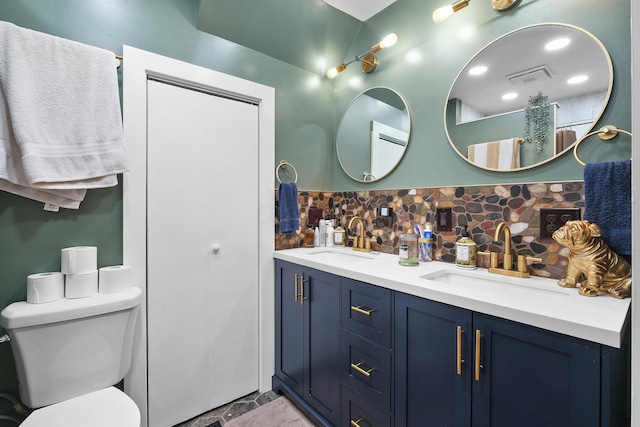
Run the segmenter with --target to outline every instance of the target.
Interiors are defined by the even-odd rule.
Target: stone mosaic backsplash
[[[307,225],[309,207],[322,208],[324,216],[334,214],[337,205],[337,219],[345,228],[355,214],[365,220],[367,237],[372,238],[372,248],[377,251],[398,254],[398,243],[400,234],[413,232],[414,225],[430,222],[434,231],[433,260],[443,262],[453,263],[455,259],[455,241],[460,238],[465,225],[480,251],[503,251],[503,243],[493,241],[496,226],[503,221],[507,222],[512,232],[512,248],[517,255],[524,255],[543,259],[530,265],[529,270],[532,275],[560,279],[566,272],[568,249],[558,244],[552,239],[540,238],[540,208],[584,208],[584,182],[568,182],[568,183],[496,185],[342,192],[312,192],[300,191],[298,195],[301,227],[299,231],[288,234],[280,234],[276,216],[276,250],[302,247],[302,234]],[[437,208],[452,208],[452,231],[439,231],[435,226],[435,213]],[[385,225],[375,217],[378,207],[390,207],[394,210],[391,224]],[[488,267],[490,257],[479,256],[478,267]],[[275,196],[277,202],[277,190]]]

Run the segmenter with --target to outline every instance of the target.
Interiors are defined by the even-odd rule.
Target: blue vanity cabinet
[[[273,389],[282,391],[318,422],[328,426],[339,424],[340,404],[340,315],[339,310],[340,288],[340,278],[331,274],[280,260],[276,260],[275,278],[276,365],[273,380]]]
[[[341,427],[365,426],[388,427],[392,425],[393,395],[393,360],[392,345],[393,317],[392,290],[346,278],[341,279],[341,321],[342,325],[341,348],[341,376],[343,385]]]
[[[623,383],[628,374],[625,352],[576,338],[396,292],[395,301],[395,396],[395,426],[520,427],[574,427],[626,425],[625,395],[628,400],[628,387]]]
[[[397,292],[395,296],[395,425],[407,427],[414,426],[434,426],[469,427],[471,423],[471,380],[472,350],[470,336],[472,332],[472,313],[466,310],[434,302],[417,297]]]

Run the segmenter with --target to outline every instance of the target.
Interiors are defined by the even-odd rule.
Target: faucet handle
[[[499,266],[499,254],[498,252],[484,251],[480,251],[476,253],[479,255],[490,256],[490,268],[498,268]]]
[[[536,262],[542,262],[542,258],[531,257],[524,255],[518,255],[518,271],[521,272],[526,272],[528,271],[527,266],[527,261]]]

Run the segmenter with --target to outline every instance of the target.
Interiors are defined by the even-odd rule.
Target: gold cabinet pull
[[[300,300],[300,304],[303,305],[304,305],[304,301],[308,299],[308,297],[305,297],[304,292],[304,284],[309,281],[308,279],[304,279],[304,276],[299,276],[300,288],[300,294],[299,292]]]
[[[371,372],[375,370],[372,368],[366,371],[359,366],[363,363],[365,362],[360,362],[356,364],[350,363],[351,368],[355,370],[361,374],[367,377],[369,377],[371,376]]]
[[[465,362],[462,358],[462,336],[464,332],[461,326],[457,325],[457,368],[456,370],[458,375],[462,375],[462,366]]]
[[[294,293],[294,301],[298,302],[298,295],[299,297],[298,289],[299,277],[298,273],[295,273]]]
[[[476,330],[475,339],[475,380],[480,382],[480,371],[483,367],[480,362],[481,362],[481,341],[482,335],[480,330]]]
[[[356,421],[352,420],[350,420],[351,425],[354,427],[361,427],[359,423],[364,419],[362,418],[361,418]]]
[[[351,310],[365,315],[370,316],[374,311],[374,309],[369,309],[365,308],[362,306],[353,306],[352,304],[351,309]]]

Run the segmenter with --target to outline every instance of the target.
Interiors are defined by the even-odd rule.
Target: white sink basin
[[[345,259],[355,260],[360,259],[367,259],[371,260],[376,258],[377,253],[373,252],[364,252],[356,251],[350,248],[318,248],[309,254],[316,258],[322,258],[323,260],[340,259],[344,260]]]
[[[547,292],[566,295],[570,294],[571,290],[566,288],[559,287],[556,282],[548,279],[534,277],[528,278],[520,278],[491,273],[486,270],[479,269],[466,271],[456,270],[440,270],[420,276],[421,278],[447,284],[459,286],[471,286],[475,288],[486,286],[496,287],[497,286],[503,287],[505,292],[516,291],[520,290],[525,291]]]

